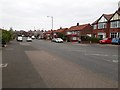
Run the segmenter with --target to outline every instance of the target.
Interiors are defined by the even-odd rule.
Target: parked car
[[[23,41],[23,37],[22,36],[18,36],[17,39],[17,41],[21,41],[22,42]]]
[[[111,43],[114,44],[120,44],[120,38],[113,38]]]
[[[99,41],[100,44],[111,44],[112,39],[110,38],[104,38],[104,39]]]
[[[55,41],[57,43],[63,43],[63,40],[60,38],[56,38]]]
[[[26,41],[28,42],[32,42],[32,38],[31,37],[27,37]]]
[[[2,41],[2,47],[5,47],[6,45],[6,43],[3,39]]]
[[[56,42],[56,38],[54,38],[50,41],[55,42]]]
[[[33,39],[35,39],[35,36],[30,37]]]

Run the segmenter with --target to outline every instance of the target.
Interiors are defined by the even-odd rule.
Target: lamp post
[[[51,24],[52,28],[51,28],[53,31],[53,16],[46,16],[49,17],[52,19],[52,26]]]

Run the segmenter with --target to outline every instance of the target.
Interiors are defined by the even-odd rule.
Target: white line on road
[[[118,63],[118,60],[111,60],[113,61],[111,62]]]
[[[101,56],[108,56],[110,55],[104,54],[105,55],[101,54],[84,54],[86,55],[90,55]]]
[[[103,54],[105,55],[101,54],[85,54],[85,55],[98,56],[102,56],[109,57],[111,55]],[[104,59],[104,60],[109,62],[118,63],[118,60],[108,60]],[[118,55],[113,55],[111,56],[116,57]]]
[[[0,68],[3,68],[8,66],[8,63],[4,63],[6,64],[0,64]]]

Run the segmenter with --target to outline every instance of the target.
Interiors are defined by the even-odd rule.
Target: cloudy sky
[[[53,16],[54,22],[54,29],[57,29],[61,27],[66,28],[66,27],[68,28],[75,25],[79,22],[81,24],[91,23],[93,22],[100,17],[103,13],[108,14],[113,13],[117,10],[118,6],[118,1],[120,1],[120,0],[0,0],[0,27],[2,28],[9,29],[11,26],[13,29],[20,30],[26,30],[40,29],[48,30],[51,29],[51,18],[46,16]]]

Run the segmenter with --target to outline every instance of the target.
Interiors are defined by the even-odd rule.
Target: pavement
[[[48,42],[41,40],[33,40],[33,42],[20,42],[12,41],[7,47],[3,48],[3,63],[8,63],[7,67],[4,67],[2,72],[3,78],[3,88],[117,88],[118,86],[118,62],[116,62],[117,57],[118,53],[117,50],[118,48],[113,46],[111,47],[106,46],[102,47],[101,47],[97,45],[84,45],[82,44],[81,46],[77,45],[68,44],[60,43]],[[115,60],[114,62],[112,61]]]

